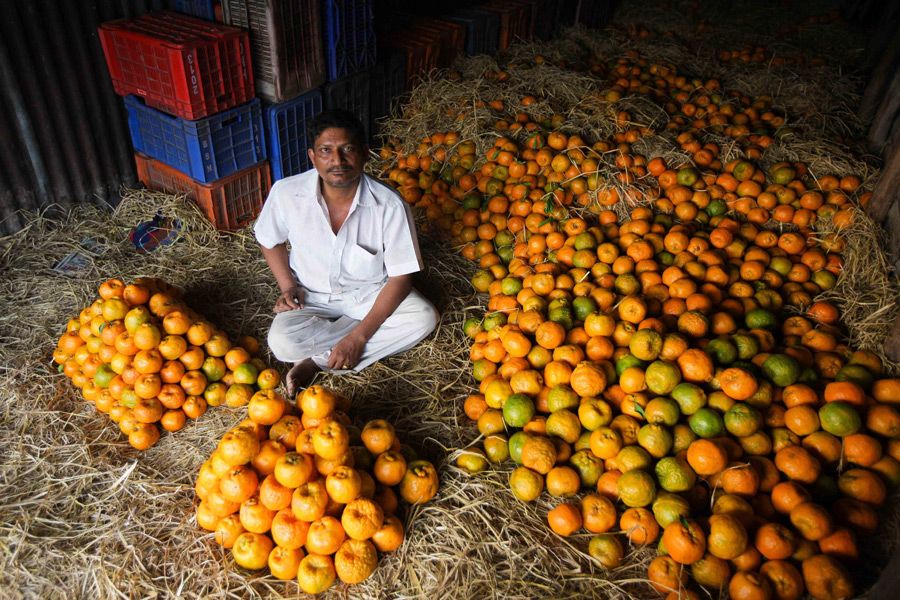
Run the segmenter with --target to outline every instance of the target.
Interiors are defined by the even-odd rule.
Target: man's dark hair
[[[312,146],[321,133],[328,128],[339,128],[348,131],[358,144],[363,145],[367,145],[367,138],[365,128],[359,118],[352,112],[342,109],[334,109],[332,110],[327,110],[310,120],[307,126],[307,133],[310,146]]]

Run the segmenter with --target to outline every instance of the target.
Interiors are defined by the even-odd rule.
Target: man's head
[[[366,143],[365,129],[357,117],[349,111],[338,109],[323,112],[309,123],[307,134],[312,143],[312,147],[308,149],[308,154],[321,179],[329,186],[340,188],[355,185],[362,173],[363,167],[368,157],[368,147]]]

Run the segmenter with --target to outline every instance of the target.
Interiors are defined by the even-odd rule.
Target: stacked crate
[[[338,109],[343,109],[355,114],[368,129],[370,116],[370,96],[371,80],[369,71],[361,71],[325,85],[323,89],[324,103],[325,108],[329,110]]]
[[[374,0],[324,0],[325,43],[328,50],[328,81],[337,81],[356,73],[369,69],[376,64],[376,40],[373,26],[374,12]]]
[[[405,56],[405,91],[409,91],[424,79],[428,77],[432,70],[437,69],[437,61],[440,51],[439,45],[440,36],[411,35],[410,30],[394,30],[380,37],[378,42],[386,47],[401,53]]]
[[[263,161],[254,166],[219,180],[213,184],[202,184],[158,160],[136,153],[135,156],[139,179],[149,188],[175,194],[185,194],[197,202],[201,209],[217,228],[229,230],[239,229],[257,217],[267,196],[272,184],[268,162]]]
[[[130,95],[125,98],[125,105],[129,115],[129,126],[135,150],[157,159],[182,172],[201,183],[211,183],[261,161],[266,157],[260,102],[257,98],[245,105],[225,111],[213,116],[193,121],[171,116],[143,104],[137,97]]]
[[[254,84],[249,59],[248,36],[241,30],[178,14],[164,12],[104,23],[99,27],[99,35],[116,93],[124,95],[140,178],[148,188],[174,193],[186,193],[196,201],[218,229],[235,229],[241,227],[257,215],[268,192],[270,182],[259,101],[254,99]]]
[[[307,123],[324,110],[321,91],[317,88],[291,101],[275,104],[267,104],[264,109],[265,116],[266,136],[274,181],[309,170],[312,166],[307,153],[312,141],[307,139]]]
[[[175,10],[181,13],[212,21],[217,20],[221,21],[221,5],[219,0],[175,0]]]
[[[511,0],[492,0],[479,6],[479,10],[484,10],[497,14],[500,20],[499,49],[503,51],[518,40],[529,39],[531,35],[531,18],[532,8],[529,3]]]
[[[284,0],[222,0],[226,23],[248,30],[258,93],[265,101],[263,109],[269,155],[275,181],[312,168],[306,151],[311,140],[306,139],[306,125],[325,108],[347,108],[359,116],[365,126],[369,126],[369,71],[376,63],[375,35],[372,26],[373,0],[326,0],[307,2]]]
[[[438,46],[439,51],[436,61],[437,68],[447,68],[451,66],[456,57],[465,52],[467,29],[464,24],[441,19],[424,17],[416,19],[413,23],[411,31],[414,35],[423,35],[429,38],[435,36],[439,39]]]
[[[325,83],[327,73],[321,25],[320,2],[298,2],[290,0],[223,0],[224,17],[227,24],[249,31],[250,48],[257,85],[257,93],[271,104],[285,102]]]
[[[609,23],[618,4],[618,0],[558,0],[556,22],[558,27],[568,27],[573,25],[580,24],[590,28],[601,29]]]
[[[550,37],[565,0],[493,0],[469,9],[477,2],[458,2],[452,15],[436,19],[442,8],[404,3],[391,12],[391,24],[404,27],[380,36],[378,53],[373,23],[375,0],[173,0],[176,10],[208,20],[166,12],[102,24],[100,34],[116,93],[124,95],[142,180],[150,187],[191,193],[218,227],[235,229],[257,214],[267,192],[269,179],[266,156],[272,164],[273,181],[311,169],[307,153],[306,125],[325,108],[344,108],[358,115],[372,140],[378,133],[378,121],[390,113],[394,101],[437,68],[449,68],[459,54],[493,53],[520,39]],[[233,210],[226,205],[243,189],[258,196]],[[246,185],[234,185],[234,178],[247,177]],[[214,18],[225,22],[225,26],[210,22]]]
[[[582,0],[579,4],[578,19],[578,23],[591,28],[602,28],[606,26],[611,19],[616,7],[617,2],[606,0]]]
[[[345,109],[356,115],[370,134],[371,132],[370,92],[372,85],[371,69],[376,65],[376,40],[373,26],[374,10],[374,0],[323,0],[325,19],[325,40],[328,51],[328,82],[323,88],[323,102],[326,109]]]
[[[474,9],[459,9],[445,18],[450,21],[461,23],[466,26],[466,36],[465,53],[471,56],[482,54],[493,54],[498,50],[500,19],[496,13]]]
[[[406,56],[402,53],[393,49],[385,48],[379,54],[379,58],[371,72],[369,119],[369,134],[371,140],[382,133],[380,125],[382,120],[391,114],[392,110],[403,94],[406,86]]]
[[[557,0],[524,0],[525,4],[529,5],[531,10],[529,19],[530,23],[529,33],[532,39],[549,40],[553,38],[556,32],[556,24],[559,19],[559,11],[562,4]]]
[[[243,28],[249,32],[251,51],[259,96],[264,100],[263,111],[268,153],[272,167],[273,181],[303,172],[311,167],[306,151],[306,123],[322,111],[320,87],[325,83],[328,73],[322,26],[323,9],[320,2],[297,2],[289,0],[222,0],[226,23]]]
[[[395,22],[402,24],[403,28],[390,31],[379,39],[385,47],[404,53],[406,57],[406,67],[407,91],[429,76],[432,70],[449,67],[457,56],[465,52],[467,36],[467,26],[464,22],[426,17],[419,17],[406,13],[395,15]]]

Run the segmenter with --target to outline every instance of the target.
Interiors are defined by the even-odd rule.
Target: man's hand
[[[282,292],[275,303],[274,312],[279,313],[303,308],[304,292],[300,286],[294,286]]]
[[[367,339],[362,335],[354,330],[337,343],[332,350],[327,363],[330,368],[344,370],[355,367],[362,355]]]

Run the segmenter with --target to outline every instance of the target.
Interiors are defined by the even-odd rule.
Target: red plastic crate
[[[440,39],[437,35],[430,37],[423,32],[419,35],[411,34],[406,30],[399,30],[379,37],[381,43],[404,53],[407,59],[406,70],[406,91],[410,91],[424,77],[433,69],[436,68],[439,51],[437,45]]]
[[[499,50],[505,50],[517,39],[530,39],[530,28],[531,6],[513,1],[493,0],[477,7],[478,9],[493,12],[499,15],[500,21]]]
[[[135,153],[138,176],[147,188],[174,194],[185,194],[196,202],[217,229],[232,230],[241,228],[258,216],[271,186],[271,177],[268,162],[264,161],[210,184],[202,184],[192,179],[187,175],[173,168],[139,153]]]
[[[412,28],[413,32],[425,31],[430,35],[439,36],[438,42],[439,54],[436,62],[438,68],[445,68],[450,67],[454,59],[465,52],[466,34],[466,28],[464,24],[433,18],[426,17],[415,20]]]
[[[221,25],[175,13],[163,12],[143,15],[134,19],[116,20],[101,24],[98,31],[116,93],[122,95],[134,94],[143,97],[147,105],[176,116],[192,120],[203,118],[248,102],[254,98],[254,91],[248,34],[238,28]]]

